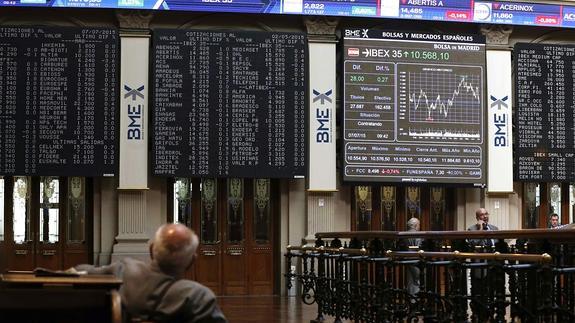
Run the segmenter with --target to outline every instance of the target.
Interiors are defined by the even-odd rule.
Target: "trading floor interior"
[[[569,180],[509,181],[506,190],[492,191],[485,175],[505,165],[481,165],[483,186],[471,181],[391,182],[382,177],[367,181],[348,175],[343,131],[349,121],[344,114],[345,86],[344,60],[353,52],[353,40],[344,45],[345,30],[378,30],[439,35],[449,34],[483,36],[486,52],[504,52],[513,60],[515,43],[546,44],[575,44],[574,31],[563,28],[372,18],[94,9],[4,8],[0,11],[0,220],[0,271],[28,271],[38,267],[59,270],[83,263],[103,265],[127,256],[148,260],[148,242],[157,226],[170,221],[186,224],[200,235],[199,257],[187,276],[211,288],[219,296],[253,296],[253,309],[277,308],[283,317],[276,322],[294,322],[315,318],[314,309],[282,298],[296,293],[295,289],[287,290],[284,275],[286,271],[285,246],[313,245],[317,232],[378,231],[405,231],[408,218],[419,217],[422,231],[465,230],[476,222],[475,210],[481,206],[490,211],[490,222],[503,230],[549,227],[549,214],[558,213],[561,225],[574,222],[575,193]],[[293,82],[287,91],[278,90],[269,95],[269,105],[279,109],[294,109],[296,113],[271,113],[262,117],[259,112],[237,113],[262,99],[243,91],[225,88],[220,80],[248,84],[260,76],[253,66],[260,62],[241,56],[255,49],[213,44],[192,50],[189,42],[205,42],[231,38],[269,50],[263,57],[277,68],[269,73],[276,83]],[[32,72],[36,65],[10,66],[10,48],[3,40],[49,34],[71,36],[67,45],[39,46],[37,51],[20,49],[16,57],[35,55],[54,67],[47,74]],[[322,138],[316,125],[324,125],[313,106],[312,89],[307,82],[328,83],[322,91],[333,105],[328,129],[333,150],[312,153],[309,138]],[[58,126],[78,119],[78,134],[99,133],[69,144],[64,137],[28,151],[31,138],[23,130],[40,129],[44,141],[64,133]],[[229,104],[229,98],[242,98],[245,105],[234,103],[235,112],[170,114],[174,96],[184,95],[183,103],[208,108]],[[18,104],[11,105],[9,79],[18,79],[17,88],[24,87],[20,74],[48,84],[16,93]],[[242,298],[223,299],[222,303],[239,322],[246,322]],[[12,106],[40,116],[39,123],[9,122]],[[313,69],[311,49],[327,46],[326,60],[331,68]],[[181,77],[179,69],[200,65],[193,77],[194,87],[181,89],[189,76]],[[42,99],[46,93],[58,103],[74,107],[60,113]],[[270,152],[243,143],[257,142],[259,136],[268,136]],[[79,72],[73,83],[51,79],[67,75],[69,65]],[[63,60],[50,59],[70,50],[69,43],[79,44],[74,56]],[[207,89],[219,87],[219,99],[207,103]],[[216,69],[211,59],[229,59],[229,67]],[[188,119],[190,136],[179,128],[179,118]],[[496,155],[488,155],[486,135],[480,165]],[[258,158],[266,158],[277,167],[254,166]],[[231,170],[221,159],[238,161],[241,166]],[[239,142],[213,140],[236,133]],[[489,129],[483,115],[478,130],[483,134]],[[68,145],[74,153],[49,153]],[[235,79],[225,74],[232,70],[242,76]],[[284,46],[285,52],[275,52],[273,46]],[[256,296],[277,296],[268,300],[276,305]],[[296,316],[286,306],[302,311]],[[412,63],[409,74],[419,67]],[[483,88],[483,101],[489,97]],[[9,163],[10,154],[17,156]]]

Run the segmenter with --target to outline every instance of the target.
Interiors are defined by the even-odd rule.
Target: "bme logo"
[[[144,97],[143,93],[140,92],[144,90],[144,85],[136,89],[133,89],[126,85],[124,85],[124,89],[128,92],[124,95],[124,98],[128,98],[128,97],[132,96],[132,101],[136,101],[136,97],[141,97],[139,98],[144,99]]]
[[[143,103],[127,103],[127,113],[129,121],[127,132],[127,140],[139,140],[143,139],[143,110],[144,106]],[[131,101],[135,101],[139,99],[143,100],[145,98],[142,92],[144,89],[144,85],[137,88],[132,88],[127,85],[124,85],[124,89],[126,92],[124,95],[124,99],[131,99]]]
[[[502,99],[498,99],[492,95],[490,97],[493,102],[491,103],[490,107],[492,108],[497,107],[499,111],[500,110],[503,108],[508,109],[508,104],[505,102],[508,100],[508,96],[503,97]]]
[[[316,143],[328,143],[332,140],[330,139],[331,117],[331,113],[330,113],[332,102],[332,98],[330,98],[333,92],[332,88],[324,93],[322,93],[314,89],[313,90],[314,97],[312,102],[316,105],[319,100],[319,105],[323,106],[329,103],[327,107],[316,107],[316,113],[315,118],[319,125],[316,130]]]
[[[361,31],[359,30],[345,30],[345,37],[360,37],[361,33]]]
[[[493,143],[495,147],[506,147],[509,145],[508,134],[508,105],[506,102],[509,98],[508,96],[498,99],[491,94],[490,99],[493,101],[489,107],[498,109],[493,111],[493,123],[495,127],[494,139]],[[501,111],[503,109],[506,111]]]
[[[344,31],[344,36],[346,37],[365,38],[369,38],[368,31],[368,29],[354,30],[350,30],[348,29]]]

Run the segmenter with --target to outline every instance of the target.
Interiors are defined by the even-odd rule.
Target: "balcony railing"
[[[497,231],[399,232],[345,232],[317,233],[315,246],[288,246],[286,255],[286,282],[288,288],[297,288],[305,304],[317,304],[317,322],[332,316],[335,323],[345,319],[360,322],[488,322],[575,322],[575,230],[544,230]],[[295,264],[297,271],[289,271]]]

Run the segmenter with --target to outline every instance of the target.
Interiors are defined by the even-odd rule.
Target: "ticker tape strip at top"
[[[398,18],[402,19],[500,24],[575,28],[575,5],[559,5],[519,2],[507,2],[460,0],[357,0],[351,1],[331,0],[0,0],[0,6],[11,7],[47,7],[137,9],[212,12],[279,14],[334,16]]]

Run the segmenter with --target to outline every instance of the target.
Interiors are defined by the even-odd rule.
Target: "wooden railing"
[[[575,230],[521,230],[514,231],[384,232],[342,232],[318,233],[314,246],[288,246],[286,256],[286,282],[288,288],[297,288],[305,304],[317,304],[319,322],[330,316],[337,322],[346,319],[362,322],[398,322],[423,320],[427,322],[506,322],[510,321],[533,322],[575,322]],[[411,251],[404,241],[421,238],[420,251]],[[496,239],[495,246],[474,246],[475,241]],[[288,271],[293,265],[297,265],[295,273]],[[511,245],[508,239],[516,240]]]

